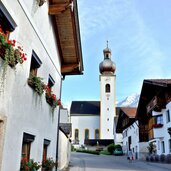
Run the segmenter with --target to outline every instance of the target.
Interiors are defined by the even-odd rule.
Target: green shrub
[[[114,148],[115,150],[115,145],[113,144],[111,144],[107,146],[107,151],[111,154],[113,154]]]
[[[99,155],[100,154],[99,151],[88,150],[84,150],[78,149],[75,151],[78,152],[86,153]]]

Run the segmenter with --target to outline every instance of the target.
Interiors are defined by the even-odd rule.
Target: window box
[[[1,28],[0,29],[0,56],[5,62],[3,63],[11,66],[12,67],[16,67],[14,66],[18,63],[22,64],[27,58],[26,59],[26,55],[23,51],[23,48],[18,44],[16,40],[7,40],[6,36],[3,32]]]
[[[31,74],[29,78],[28,79],[28,85],[32,88],[40,95],[42,95],[44,91],[44,87],[45,87],[43,82],[41,81],[44,80],[40,77],[38,77],[36,76]]]
[[[160,124],[154,124],[153,123],[152,128],[159,128],[163,127],[163,124],[159,123]]]
[[[52,107],[52,111],[54,111],[54,110],[57,106],[61,106],[61,102],[60,99],[57,99],[55,94],[53,94],[51,88],[48,86],[46,86],[46,95],[45,93],[46,102]]]

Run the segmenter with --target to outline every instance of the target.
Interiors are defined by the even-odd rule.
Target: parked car
[[[115,150],[113,152],[114,155],[118,156],[123,155],[123,151],[122,148],[115,148]]]

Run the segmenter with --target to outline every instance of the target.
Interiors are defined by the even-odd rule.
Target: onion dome
[[[115,63],[111,60],[111,51],[108,47],[107,45],[107,49],[106,47],[103,51],[104,55],[104,60],[100,63],[99,68],[100,73],[102,74],[107,73],[114,74],[116,69]]]

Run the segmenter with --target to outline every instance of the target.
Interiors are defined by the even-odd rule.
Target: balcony
[[[148,103],[147,108],[147,113],[151,113],[152,109],[153,110],[157,112],[161,112],[162,109],[165,108],[165,100],[162,98],[157,96],[153,96],[155,97]]]
[[[162,128],[163,126],[163,124],[159,123],[158,124],[154,124],[153,123],[152,128]]]

